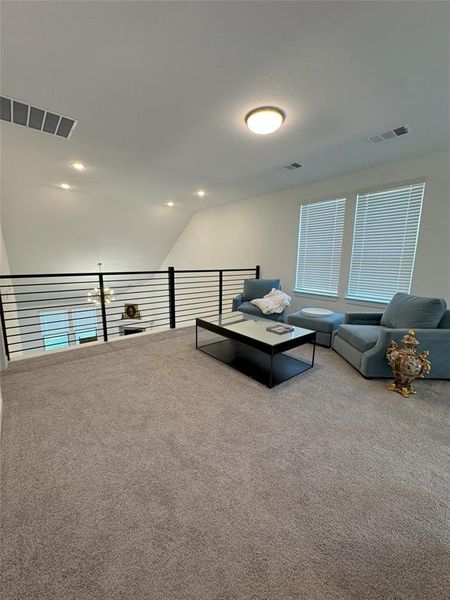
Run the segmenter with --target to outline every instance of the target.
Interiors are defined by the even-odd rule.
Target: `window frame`
[[[67,306],[63,305],[58,309],[39,310],[39,317],[41,337],[44,351],[60,350],[80,345],[80,338],[85,337],[94,337],[90,335],[83,336],[83,333],[91,333],[95,330],[95,336],[98,336],[97,310],[94,306],[88,305],[84,308],[76,308],[72,306]],[[54,328],[55,333],[44,333],[42,317],[47,314],[64,314],[66,318],[60,321],[63,326],[59,328]],[[81,327],[77,327],[75,323],[76,319],[76,312],[83,312],[86,311],[92,311],[95,322],[91,329],[87,329],[83,331],[79,331]],[[59,338],[65,338],[65,345],[55,345],[53,348],[51,342],[46,345],[46,340],[58,339]]]
[[[350,194],[344,193],[333,196],[322,197],[300,202],[297,203],[298,216],[297,225],[296,265],[295,270],[295,277],[293,293],[303,296],[310,297],[324,298],[330,301],[337,301],[340,296],[340,288],[343,257],[345,256],[345,233]],[[336,291],[318,291],[303,289],[298,286],[300,234],[302,214],[302,208],[328,202],[339,202],[343,202],[343,219],[341,236],[340,251],[337,282]]]
[[[353,214],[353,223],[351,237],[349,241],[350,247],[350,253],[347,276],[345,284],[346,291],[344,298],[347,303],[383,307],[389,304],[390,300],[377,298],[359,297],[350,294],[349,289],[350,285],[352,268],[354,243],[356,230],[356,223],[358,199],[361,196],[397,190],[404,188],[422,185],[423,187],[422,199],[419,214],[411,270],[409,280],[409,292],[403,293],[410,293],[412,287],[413,279],[421,228],[425,200],[426,196],[425,193],[429,178],[421,177],[400,182],[380,184],[357,190],[352,194]]]
[[[74,345],[80,345],[80,339],[94,337],[98,337],[97,309],[94,306],[90,305],[82,308],[76,307],[78,308],[73,307],[70,309],[71,317],[71,323],[69,327],[69,330],[73,337]],[[84,325],[78,326],[76,322],[84,319],[88,320],[91,318],[95,321],[93,325]],[[78,317],[75,315],[78,313],[88,312],[88,311],[93,313],[93,317]],[[92,335],[82,335],[87,333]],[[84,327],[86,329],[79,330]]]
[[[44,350],[47,351],[70,348],[70,322],[69,311],[67,307],[62,306],[61,309],[43,310],[39,312],[39,318],[42,341]],[[50,321],[45,323],[45,315],[57,315],[58,317],[65,315],[63,319],[55,321]],[[51,328],[47,333],[45,330],[45,325],[48,324],[55,324],[60,322],[62,326]],[[56,343],[52,345],[51,340],[63,339],[64,337],[65,340],[63,345]]]

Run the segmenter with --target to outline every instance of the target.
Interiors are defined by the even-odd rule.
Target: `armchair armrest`
[[[418,353],[429,349],[432,367],[430,375],[431,378],[441,378],[450,379],[450,362],[447,357],[450,356],[450,329],[442,329],[414,329],[416,336],[420,343],[418,347]],[[390,376],[390,369],[387,362],[386,356],[386,351],[393,339],[400,344],[401,339],[409,332],[408,328],[397,329],[383,328],[375,346],[363,354],[361,365],[363,372],[369,376],[384,367],[386,370],[386,376]]]
[[[420,343],[418,347],[418,352],[425,350],[431,350],[438,344],[443,352],[450,353],[450,330],[434,328],[430,329],[414,329],[415,334]],[[381,350],[386,351],[392,340],[396,340],[399,344],[401,340],[408,332],[409,328],[396,329],[386,328],[382,328],[377,342],[374,347],[369,350],[366,354],[374,354]]]
[[[370,325],[379,325],[382,317],[383,313],[374,312],[366,313],[345,313],[344,324]]]
[[[244,302],[244,298],[242,293],[233,298],[232,303],[232,310],[235,311],[237,310],[240,305]]]

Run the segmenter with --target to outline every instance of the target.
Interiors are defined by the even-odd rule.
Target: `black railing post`
[[[0,319],[2,330],[4,346],[6,356],[9,362],[10,358],[10,357],[8,341],[6,327],[3,305],[1,290],[0,291]]]
[[[176,320],[175,297],[175,271],[174,267],[168,267],[168,280],[169,302],[169,316],[170,328],[176,328]]]
[[[256,265],[255,272],[255,278],[258,279],[260,278],[260,265]]]
[[[223,270],[220,270],[219,273],[219,314],[222,314],[223,304]]]
[[[100,271],[99,276],[99,287],[100,291],[101,309],[102,318],[103,334],[104,342],[107,342],[108,340],[107,324],[106,309],[104,290],[104,284],[103,275]]]

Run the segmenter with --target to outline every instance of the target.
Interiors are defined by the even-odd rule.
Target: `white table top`
[[[334,313],[333,312],[333,311],[327,309],[319,308],[303,308],[302,310],[301,308],[301,313],[306,316],[315,317],[324,317],[329,316]]]

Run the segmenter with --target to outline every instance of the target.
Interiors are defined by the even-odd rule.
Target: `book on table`
[[[294,331],[294,327],[279,323],[281,324],[274,325],[266,328],[267,331],[280,335],[288,333]]]

